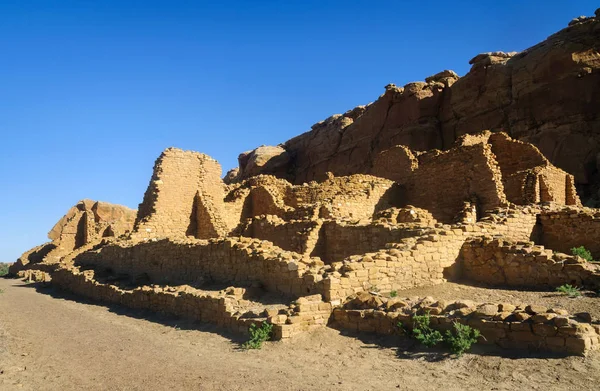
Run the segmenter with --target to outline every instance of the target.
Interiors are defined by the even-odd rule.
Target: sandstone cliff
[[[506,132],[513,138],[533,143],[555,165],[574,175],[581,194],[587,199],[595,192],[600,181],[598,152],[600,147],[600,9],[595,17],[574,19],[568,27],[551,36],[546,40],[520,53],[491,52],[478,55],[471,60],[472,69],[460,79],[453,71],[444,71],[421,82],[410,83],[403,87],[388,85],[384,93],[372,104],[357,107],[341,115],[335,115],[313,126],[311,130],[281,144],[281,159],[273,155],[273,148],[263,160],[258,149],[240,156],[240,173],[255,175],[262,172],[260,165],[247,163],[264,160],[269,162],[264,173],[285,177],[295,183],[326,179],[326,172],[333,172],[336,176],[370,172],[375,158],[380,152],[396,145],[405,145],[414,150],[447,149],[462,135],[487,129]]]

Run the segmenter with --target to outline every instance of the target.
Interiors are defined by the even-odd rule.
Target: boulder
[[[239,178],[243,179],[262,174],[267,174],[281,177],[285,177],[290,160],[290,156],[286,150],[280,146],[265,146],[263,145],[251,151],[245,152],[239,155],[238,159],[239,165]]]

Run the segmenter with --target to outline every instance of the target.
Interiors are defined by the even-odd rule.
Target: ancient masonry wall
[[[397,243],[390,243],[386,248],[372,253],[350,256],[341,262],[332,262],[333,270],[325,275],[323,294],[326,300],[338,301],[360,291],[378,290],[383,292],[440,284],[448,279],[455,280],[460,279],[459,255],[465,241],[473,237],[488,235],[490,232],[501,233],[514,240],[530,241],[536,226],[536,216],[534,208],[513,207],[505,210],[505,216],[499,221],[492,223],[486,220],[473,224],[465,224],[458,226],[445,225],[441,228],[431,229],[429,234],[422,235],[415,239],[411,238],[404,239]]]
[[[259,282],[267,290],[290,296],[297,297],[320,292],[320,283],[323,263],[317,258],[307,258],[295,253],[284,251],[268,242],[242,237],[238,239],[233,238],[215,239],[208,241],[190,239],[179,241],[168,239],[135,243],[129,242],[110,243],[96,250],[88,251],[75,257],[75,265],[108,269],[117,274],[124,273],[133,276],[146,275],[154,283],[185,283],[197,285],[205,283],[232,283],[246,285]]]
[[[321,229],[319,240],[320,244],[312,255],[319,256],[326,263],[331,263],[337,261],[341,261],[352,255],[369,253],[384,248],[386,244],[400,241],[402,239],[417,236],[424,233],[426,229],[414,225],[373,223],[364,225],[351,224],[346,222],[330,221],[325,221]]]
[[[397,248],[383,249],[377,252],[348,257],[345,261],[332,263],[334,271],[330,272],[324,280],[324,296],[326,300],[335,302],[357,292],[375,290],[384,292],[406,289],[414,287],[439,284],[445,281],[445,277],[453,274],[453,266],[457,258],[464,239],[455,236],[454,232],[449,231],[448,236],[434,235],[423,236],[416,240],[412,239],[404,239],[402,243],[393,245]]]
[[[368,304],[379,305],[374,308],[364,309],[334,308],[331,326],[338,328],[358,332],[385,334],[403,334],[402,329],[397,325],[402,323],[402,328],[408,330],[412,329],[412,316],[416,314],[429,313],[432,328],[442,331],[452,330],[454,322],[468,325],[480,331],[482,335],[478,342],[484,344],[495,344],[504,348],[519,349],[531,349],[570,354],[584,355],[600,346],[600,326],[590,324],[588,320],[575,316],[571,316],[563,309],[549,309],[539,306],[518,306],[504,303],[500,304],[478,304],[468,301],[460,301],[449,303],[429,298],[413,301],[399,298],[389,299],[378,297],[368,299]]]
[[[154,287],[144,286],[133,289],[122,289],[117,286],[96,281],[93,270],[81,271],[76,268],[56,270],[53,274],[52,283],[60,288],[98,301],[117,304],[136,309],[143,309],[170,314],[204,322],[209,322],[239,333],[247,334],[250,324],[260,325],[264,320],[273,324],[273,339],[288,338],[298,333],[325,326],[329,319],[332,309],[331,304],[322,302],[319,295],[299,298],[294,305],[286,308],[261,307],[259,303],[259,311],[246,309],[248,302],[243,295],[244,289],[231,287],[221,291],[205,291],[188,286],[170,287]]]
[[[77,265],[109,269],[115,273],[125,273],[133,276],[146,275],[151,281],[163,283],[228,283],[245,284],[260,283],[268,290],[295,297],[320,292],[327,301],[343,299],[349,295],[361,290],[377,289],[387,291],[441,283],[447,278],[457,278],[456,263],[463,242],[470,237],[487,234],[494,228],[516,240],[530,240],[536,221],[534,211],[523,207],[505,210],[505,216],[498,222],[484,221],[474,224],[424,229],[417,227],[402,231],[401,226],[377,223],[361,226],[333,222],[330,228],[336,237],[329,250],[326,230],[302,222],[281,225],[289,229],[288,234],[276,236],[280,221],[274,216],[257,219],[251,223],[259,227],[261,222],[271,222],[258,229],[262,240],[242,237],[208,240],[153,240],[142,242],[117,241],[78,254],[74,259]],[[296,236],[298,229],[309,229],[304,240],[286,243],[288,247],[300,247],[304,254],[285,251],[265,239],[282,244]],[[328,254],[334,261],[328,267],[318,258],[309,258],[308,251],[311,246],[311,253]],[[344,257],[346,249],[344,238],[348,238],[347,247],[361,243],[359,247],[350,247],[367,254]],[[413,235],[422,234],[417,238],[397,239],[408,234]],[[360,237],[369,238],[361,242]],[[429,229],[430,235],[423,235]]]
[[[311,254],[315,247],[319,238],[319,231],[323,222],[319,220],[300,220],[286,221],[276,216],[270,215],[252,219],[244,228],[242,232],[243,236],[266,240],[287,251],[292,251],[301,254]]]
[[[600,286],[600,268],[585,261],[580,258],[561,254],[554,254],[553,251],[529,242],[506,241],[501,238],[481,237],[468,240],[462,248],[460,255],[461,260],[460,265],[461,277],[469,281],[494,286],[510,286],[545,289],[551,289],[566,284],[577,286],[585,286],[596,289]]]
[[[265,185],[267,186],[258,186],[251,189],[248,198],[247,202],[246,217],[253,217],[267,215],[277,216],[282,218],[291,212],[294,209],[284,204],[283,199],[276,187]]]
[[[512,206],[508,208],[500,208],[493,210],[489,214],[478,221],[476,225],[482,234],[497,234],[518,241],[530,241],[539,242],[540,232],[541,228],[538,223],[537,215],[540,213],[540,209],[533,206]]]
[[[501,169],[504,187],[509,201],[518,204],[525,204],[543,202],[554,202],[569,205],[581,205],[575,190],[573,176],[552,165],[534,145],[516,140],[512,140],[506,133],[496,133],[489,136],[489,141]]]
[[[394,191],[394,183],[389,180],[368,175],[357,175],[345,177],[331,177],[320,184],[313,182],[299,186],[293,186],[286,195],[285,201],[287,205],[297,208],[307,204],[314,204],[321,205],[320,216],[325,219],[348,219],[357,220],[366,219],[370,220],[377,211],[396,205],[396,195]]]
[[[215,160],[204,154],[172,148],[167,148],[156,161],[152,177],[143,201],[140,205],[135,225],[136,237],[145,238],[170,237],[182,237],[189,236],[206,238],[215,235],[226,234],[226,218],[221,215],[225,212],[223,208],[224,188],[221,178],[221,167]]]
[[[501,175],[490,146],[482,143],[475,145],[455,148],[445,152],[433,151],[419,156],[419,167],[413,174],[410,182],[406,184],[405,197],[405,203],[428,210],[436,219],[442,222],[452,222],[455,217],[462,209],[465,201],[473,201],[480,210],[486,210],[507,204],[502,184]]]
[[[566,253],[571,253],[571,248],[583,246],[587,248],[591,252],[595,259],[600,259],[600,213],[595,209],[586,208],[582,209],[570,208],[565,208],[560,210],[542,212],[540,216],[540,220],[542,228],[541,233],[541,244],[548,248]]]

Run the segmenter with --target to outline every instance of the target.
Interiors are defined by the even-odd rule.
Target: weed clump
[[[259,328],[253,323],[249,328],[250,339],[241,346],[245,349],[261,349],[263,342],[267,341],[271,339],[273,326],[271,323],[263,322]]]
[[[414,315],[412,319],[413,323],[412,332],[407,332],[402,322],[398,322],[398,327],[405,334],[410,336],[418,341],[425,346],[432,347],[442,342],[446,343],[454,354],[461,356],[464,352],[468,351],[481,335],[480,331],[469,326],[456,322],[454,324],[453,332],[448,330],[444,336],[438,331],[431,328],[430,323],[430,317],[428,313],[424,315]]]
[[[582,295],[579,288],[571,285],[569,284],[565,284],[556,288],[557,292],[565,294],[572,298],[578,297]]]
[[[588,262],[593,262],[594,260],[590,251],[585,248],[584,246],[579,246],[581,247],[577,247],[571,248],[571,252],[573,256],[578,256],[582,258]]]

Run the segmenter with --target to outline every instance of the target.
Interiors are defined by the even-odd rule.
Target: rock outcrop
[[[379,153],[396,145],[404,145],[414,150],[448,149],[462,135],[487,129],[506,132],[513,138],[533,143],[551,163],[574,175],[580,191],[587,199],[600,183],[600,32],[600,19],[596,17],[579,19],[541,43],[519,53],[492,52],[477,55],[470,62],[472,69],[460,79],[453,71],[444,71],[427,78],[425,82],[410,83],[403,87],[388,85],[383,95],[367,106],[360,106],[341,115],[335,115],[313,126],[310,131],[287,141],[280,146],[290,155],[289,163],[282,159],[274,170],[254,165],[252,171],[247,171],[246,176],[267,173],[286,178],[297,184],[326,178],[326,173],[331,172],[337,176],[368,172]],[[240,159],[241,172],[248,166]],[[278,157],[285,154],[278,149]]]

